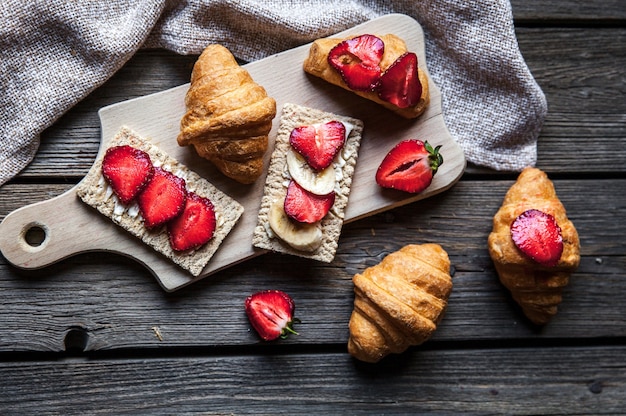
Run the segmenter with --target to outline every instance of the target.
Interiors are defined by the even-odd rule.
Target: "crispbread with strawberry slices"
[[[77,187],[77,194],[82,201],[95,208],[113,222],[141,240],[152,248],[195,276],[199,275],[243,213],[243,206],[194,172],[161,150],[147,139],[143,138],[124,125],[106,147],[129,145],[144,151],[149,155],[154,165],[169,171],[185,180],[187,190],[209,199],[214,206],[217,220],[217,226],[212,239],[201,247],[195,250],[180,252],[174,251],[171,247],[165,225],[150,230],[145,227],[136,201],[127,205],[121,204],[102,175],[102,156],[96,160],[94,167]]]
[[[344,219],[344,213],[347,205],[364,125],[361,120],[287,102],[283,107],[275,143],[275,147],[270,161],[256,227],[253,236],[253,243],[255,247],[317,260],[328,263],[334,259]],[[291,179],[287,166],[287,153],[291,151],[290,136],[293,129],[302,126],[324,123],[334,120],[338,120],[350,126],[344,146],[332,163],[337,179],[335,185],[336,198],[333,206],[326,216],[320,222],[322,237],[320,246],[312,251],[304,251],[295,249],[277,236],[269,224],[270,208],[275,201],[281,201],[285,198],[288,184]]]

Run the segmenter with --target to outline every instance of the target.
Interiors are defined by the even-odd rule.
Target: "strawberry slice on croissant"
[[[325,38],[314,41],[303,64],[303,71],[379,104],[408,119],[416,118],[424,112],[430,101],[427,73],[419,67],[417,56],[414,52],[408,51],[406,43],[396,35],[390,34],[380,35],[364,34],[345,38]]]

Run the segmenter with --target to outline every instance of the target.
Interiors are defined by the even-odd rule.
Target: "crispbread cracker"
[[[96,161],[92,168],[77,188],[77,194],[83,202],[95,208],[112,221],[162,254],[194,276],[198,276],[217,250],[221,243],[238,221],[244,210],[243,206],[194,172],[189,169],[148,141],[138,136],[135,132],[124,126],[108,144],[106,148],[121,145],[129,145],[147,152],[154,164],[186,180],[186,189],[209,199],[214,206],[216,215],[216,228],[213,238],[199,249],[176,253],[171,247],[165,224],[150,231],[144,225],[138,206],[135,202],[125,206],[121,204],[102,175],[102,161],[104,153]]]
[[[360,120],[294,104],[288,103],[283,107],[274,149],[270,162],[257,223],[253,236],[253,243],[255,247],[317,260],[329,263],[334,259],[342,227],[353,175],[357,160],[361,137],[364,123]],[[288,175],[286,167],[286,155],[291,146],[289,142],[290,133],[295,128],[301,126],[327,122],[333,120],[350,123],[353,127],[340,154],[346,163],[333,162],[336,169],[341,169],[341,178],[335,186],[336,196],[334,204],[330,211],[321,221],[323,240],[321,246],[313,252],[300,251],[293,248],[273,234],[269,225],[269,212],[271,204],[276,200],[285,198],[288,180]]]

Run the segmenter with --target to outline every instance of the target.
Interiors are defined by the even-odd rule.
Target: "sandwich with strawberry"
[[[409,51],[405,42],[397,36],[392,34],[379,35],[363,34],[344,38],[325,38],[314,41],[303,64],[304,71],[367,99],[375,102],[407,119],[416,118],[424,112],[430,101],[428,78],[424,68],[420,68],[417,54],[413,51]]]
[[[287,102],[283,107],[274,150],[271,158],[257,223],[252,241],[255,247],[329,262],[333,260],[342,226],[359,149],[363,125],[361,120],[335,114]]]
[[[77,194],[80,199],[107,217],[113,222],[195,276],[199,275],[243,213],[243,206],[219,190],[210,183],[164,152],[149,140],[143,138],[127,127],[122,127],[108,144],[106,149],[77,188]]]

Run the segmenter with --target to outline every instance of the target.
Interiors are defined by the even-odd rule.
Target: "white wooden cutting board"
[[[192,148],[179,147],[176,141],[180,120],[185,111],[184,98],[189,84],[106,107],[99,111],[102,127],[101,151],[124,124],[144,137],[152,139],[155,144],[244,205],[245,213],[201,274],[195,278],[130,235],[93,209],[80,201],[73,188],[58,197],[18,209],[7,216],[0,225],[0,250],[7,260],[18,267],[28,269],[41,268],[78,253],[90,251],[110,251],[132,257],[146,266],[155,276],[166,291],[173,291],[227,267],[263,253],[252,247],[251,240],[263,191],[264,176],[252,185],[242,185],[224,177],[207,162],[197,156]],[[446,128],[442,114],[440,90],[430,81],[431,102],[425,113],[415,120],[406,120],[375,104],[305,73],[301,67],[311,45],[300,47],[245,65],[255,81],[264,87],[276,101],[279,115],[283,104],[289,102],[362,119],[365,125],[356,171],[346,213],[346,223],[437,194],[449,188],[461,177],[466,165],[463,153]],[[415,195],[382,189],[375,184],[375,171],[386,154],[398,141],[408,138],[427,140],[434,146],[442,145],[441,152],[445,159],[429,188],[421,194]],[[422,28],[416,21],[406,15],[392,14],[361,24],[337,35],[394,33],[406,41],[408,49],[417,53],[420,67],[427,72]],[[33,227],[39,227],[45,231],[44,241],[38,247],[26,243],[25,233]],[[270,146],[265,159],[267,169],[279,118],[277,114],[270,137]]]

